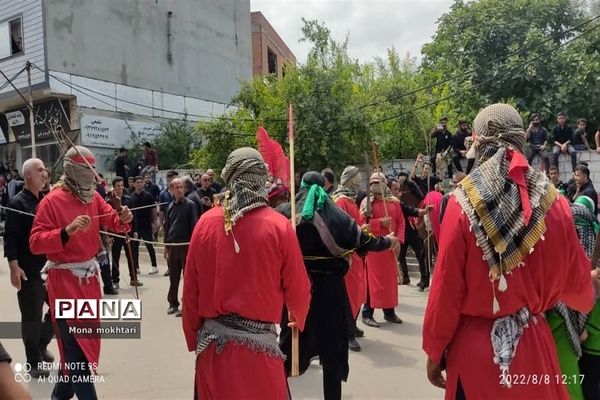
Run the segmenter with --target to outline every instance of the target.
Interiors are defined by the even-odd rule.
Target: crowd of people
[[[136,176],[129,175],[124,148],[116,160],[117,176],[109,186],[94,172],[95,158],[85,146],[72,147],[65,156],[63,178],[44,196],[44,167],[38,158],[23,163],[23,191],[8,202],[5,247],[22,314],[24,344],[33,375],[48,375],[41,362],[54,359],[47,349],[54,326],[63,362],[98,362],[100,339],[82,340],[68,332],[69,320],[57,321],[43,311],[45,301],[52,311],[54,298],[98,298],[119,293],[121,252],[125,250],[130,286],[140,286],[139,245],[143,242],[151,259],[150,275],[160,273],[154,245],[163,246],[169,280],[167,314],[182,317],[184,337],[189,350],[196,352],[195,394],[200,398],[290,398],[286,381],[296,361],[302,375],[316,356],[322,366],[324,399],[339,399],[349,372],[348,351],[362,351],[358,339],[368,334],[357,323],[376,330],[382,323],[403,324],[397,312],[399,286],[411,284],[406,256],[410,246],[419,265],[418,291],[430,290],[423,331],[423,347],[427,355],[427,375],[431,383],[446,390],[446,399],[547,398],[600,399],[600,308],[596,300],[600,283],[592,261],[599,228],[597,198],[588,167],[575,159],[572,182],[560,182],[557,163],[544,162],[547,172],[531,166],[532,152],[546,161],[544,132],[537,114],[526,131],[519,113],[509,105],[497,104],[482,109],[473,123],[474,136],[462,120],[456,135],[449,134],[445,117],[431,133],[437,140],[437,169],[420,154],[411,172],[387,177],[379,166],[367,172],[349,164],[337,178],[334,170],[310,171],[297,178],[296,198],[290,198],[289,181],[270,174],[261,152],[247,147],[231,152],[217,184],[214,169],[191,176],[168,171],[168,187],[161,191],[152,180],[158,168],[158,154],[147,145],[149,164]],[[555,154],[581,151],[576,132],[569,133],[563,113],[553,134]],[[93,383],[57,383],[52,398],[97,398]],[[292,357],[296,330],[300,331],[298,359]],[[84,376],[94,372],[84,368],[62,372]],[[384,322],[376,321],[374,310],[382,309]],[[177,296],[182,276],[184,283],[182,300]],[[462,158],[467,158],[466,172],[462,172]],[[450,187],[444,183],[445,173],[451,180]]]

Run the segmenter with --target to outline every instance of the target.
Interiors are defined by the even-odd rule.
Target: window
[[[12,56],[23,52],[22,18],[18,17],[11,20],[0,23],[0,59]]]
[[[271,74],[277,74],[277,57],[275,53],[269,48],[267,48],[268,69],[268,73]]]

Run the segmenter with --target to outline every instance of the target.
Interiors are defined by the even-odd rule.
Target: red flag
[[[281,145],[275,140],[270,138],[264,127],[260,126],[257,130],[256,137],[260,153],[268,167],[269,174],[282,181],[284,185],[288,186],[290,177],[289,165],[289,161],[284,152]]]

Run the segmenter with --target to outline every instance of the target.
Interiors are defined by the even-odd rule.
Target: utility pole
[[[31,137],[32,158],[36,158],[36,154],[35,131],[35,118],[34,113],[32,92],[31,77],[31,64],[28,60],[26,64],[27,69],[28,79],[28,87],[29,109],[29,118]]]

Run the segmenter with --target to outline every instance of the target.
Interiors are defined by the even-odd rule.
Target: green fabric
[[[587,339],[582,344],[582,351],[591,354],[596,355],[600,355],[600,300],[597,300],[592,311],[588,314],[588,318],[586,322],[586,328],[588,335]]]
[[[307,184],[303,181],[301,184],[301,188],[308,189],[308,194],[304,203],[301,215],[304,220],[312,220],[314,217],[315,211],[322,210],[325,203],[328,197],[327,192],[320,186],[316,184],[310,185]]]
[[[580,372],[578,362],[578,358],[572,348],[566,326],[564,320],[560,314],[553,309],[546,313],[546,319],[551,329],[557,351],[561,372],[563,375],[570,376],[574,375],[579,376]],[[582,389],[579,382],[568,383],[567,388],[571,400],[584,400]]]

